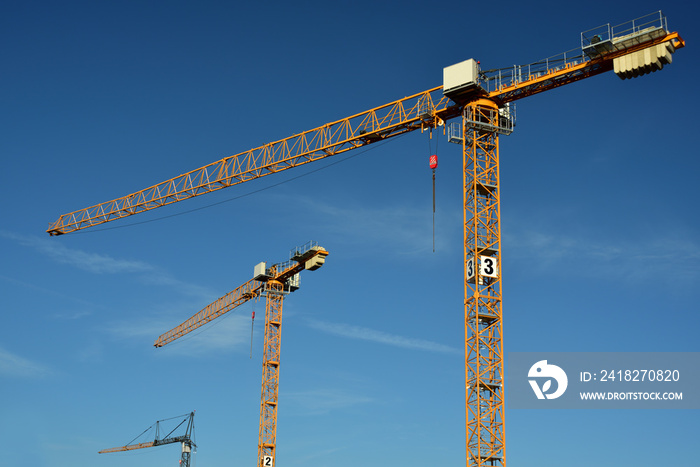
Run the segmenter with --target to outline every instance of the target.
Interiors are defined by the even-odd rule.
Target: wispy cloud
[[[10,277],[4,275],[0,275],[0,280],[8,282],[16,286],[29,289],[39,293],[55,297],[74,302],[84,308],[95,308],[96,305],[79,297],[73,297],[66,294],[45,288]],[[73,310],[66,312],[58,312],[53,315],[59,319],[70,320],[79,318],[90,315],[93,312],[83,309],[81,310]]]
[[[158,351],[163,355],[198,355],[214,351],[218,352],[249,349],[251,336],[251,319],[248,313],[235,314],[231,312],[194,331],[170,343]],[[169,312],[168,316],[136,322],[128,322],[116,323],[109,326],[108,332],[117,339],[127,339],[143,341],[152,344],[162,334],[175,327],[195,313],[186,314],[174,319]]]
[[[330,229],[334,238],[341,238],[351,244],[371,245],[378,247],[391,246],[391,251],[400,254],[410,254],[425,253],[432,249],[432,228],[430,211],[406,204],[389,206],[369,207],[362,205],[355,205],[343,207],[328,203],[320,199],[308,197],[297,199],[297,203],[302,203],[318,214],[318,218],[324,221],[318,225],[318,229]]]
[[[92,314],[92,311],[86,310],[70,310],[72,311],[60,312],[54,314],[55,317],[61,320],[75,320],[83,318]]]
[[[53,240],[30,235],[25,236],[5,231],[0,231],[0,237],[6,238],[26,247],[31,248],[57,262],[69,265],[88,272],[98,274],[135,274],[141,282],[148,284],[169,287],[184,295],[207,299],[211,297],[212,293],[208,288],[176,279],[170,274],[162,269],[142,261],[116,258],[103,254],[93,253],[67,247],[60,243]]]
[[[532,230],[526,230],[513,234],[508,234],[503,241],[510,257],[519,260],[527,261],[531,272],[550,272],[565,264],[569,266],[566,271],[572,274],[595,274],[628,281],[647,280],[653,278],[664,279],[659,273],[664,270],[673,273],[665,276],[676,283],[681,277],[687,280],[695,280],[700,270],[700,244],[681,235],[672,235],[662,238],[634,240],[633,239],[608,237],[604,239],[589,239],[583,234],[579,236],[559,235]],[[577,264],[577,268],[570,267],[573,262]]]
[[[153,271],[153,267],[143,262],[139,261],[118,259],[105,255],[90,253],[80,250],[74,249],[70,249],[58,242],[31,235],[24,236],[4,231],[0,231],[0,236],[13,240],[23,246],[29,247],[45,255],[58,262],[71,265],[80,269],[95,273],[104,274],[143,272]]]
[[[347,450],[346,445],[341,447],[336,447],[328,449],[313,449],[312,453],[300,458],[298,458],[293,462],[296,464],[307,465],[313,461],[314,464],[319,465],[319,462],[323,461],[327,461],[338,456],[333,456],[336,452]],[[319,446],[315,446],[318,448]]]
[[[461,353],[459,349],[454,348],[438,343],[426,340],[401,336],[363,327],[341,323],[332,323],[315,320],[307,320],[308,325],[312,328],[326,333],[348,338],[352,339],[363,340],[403,348],[433,352],[448,353]]]
[[[0,348],[0,374],[7,377],[26,378],[41,378],[49,375],[53,372],[49,368],[44,365],[27,359]]]
[[[208,287],[183,281],[176,278],[166,272],[154,267],[151,273],[139,276],[141,281],[146,284],[167,287],[177,291],[181,294],[196,298],[201,302],[211,299],[213,295],[213,291]]]
[[[326,389],[317,388],[312,390],[295,392],[284,392],[282,396],[285,400],[288,400],[302,409],[305,415],[311,415],[324,414],[334,410],[339,410],[348,408],[363,404],[374,402],[373,398],[358,394],[342,388]]]

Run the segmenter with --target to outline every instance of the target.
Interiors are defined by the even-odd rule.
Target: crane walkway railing
[[[514,65],[510,68],[491,70],[484,71],[482,75],[482,85],[486,91],[490,93],[498,91],[502,89],[535,79],[581,64],[589,60],[583,53],[581,49],[574,49],[536,62],[523,65]]]
[[[643,42],[665,36],[668,30],[666,17],[660,11],[614,26],[606,24],[581,33],[581,46],[577,48],[534,62],[523,65],[514,65],[509,68],[486,70],[481,73],[482,85],[488,93],[497,92],[504,89],[551,75],[569,69],[573,69],[608,53],[621,51]]]

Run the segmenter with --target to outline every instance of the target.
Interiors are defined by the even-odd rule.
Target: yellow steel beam
[[[332,156],[401,134],[418,129],[428,120],[433,121],[435,113],[445,114],[443,120],[459,114],[459,109],[441,94],[442,86],[421,92],[323,126],[228,157],[129,195],[60,216],[57,221],[50,223],[47,233],[53,236],[71,232],[129,216],[279,172]]]
[[[161,347],[177,339],[202,326],[251,299],[259,296],[265,284],[252,279],[208,305],[197,313],[181,324],[158,337],[154,344],[155,347]]]

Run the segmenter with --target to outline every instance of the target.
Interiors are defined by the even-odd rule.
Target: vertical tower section
[[[180,467],[190,467],[191,453],[191,444],[188,442],[181,442],[181,454]]]
[[[275,467],[277,414],[281,334],[282,308],[284,295],[283,284],[275,280],[270,280],[265,283],[266,306],[264,336],[262,379],[260,421],[258,453],[258,466],[269,467]]]
[[[500,109],[493,101],[479,99],[464,105],[462,129],[464,188],[465,342],[467,467],[496,466],[505,467],[504,391],[503,328],[502,313],[499,145],[499,134],[513,132],[509,109]]]

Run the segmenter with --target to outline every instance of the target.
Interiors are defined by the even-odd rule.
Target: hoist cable
[[[254,299],[250,302],[252,302],[252,310],[251,331],[251,338],[250,355],[250,359],[252,359],[253,345],[253,332],[254,328],[255,310],[255,299]]]

